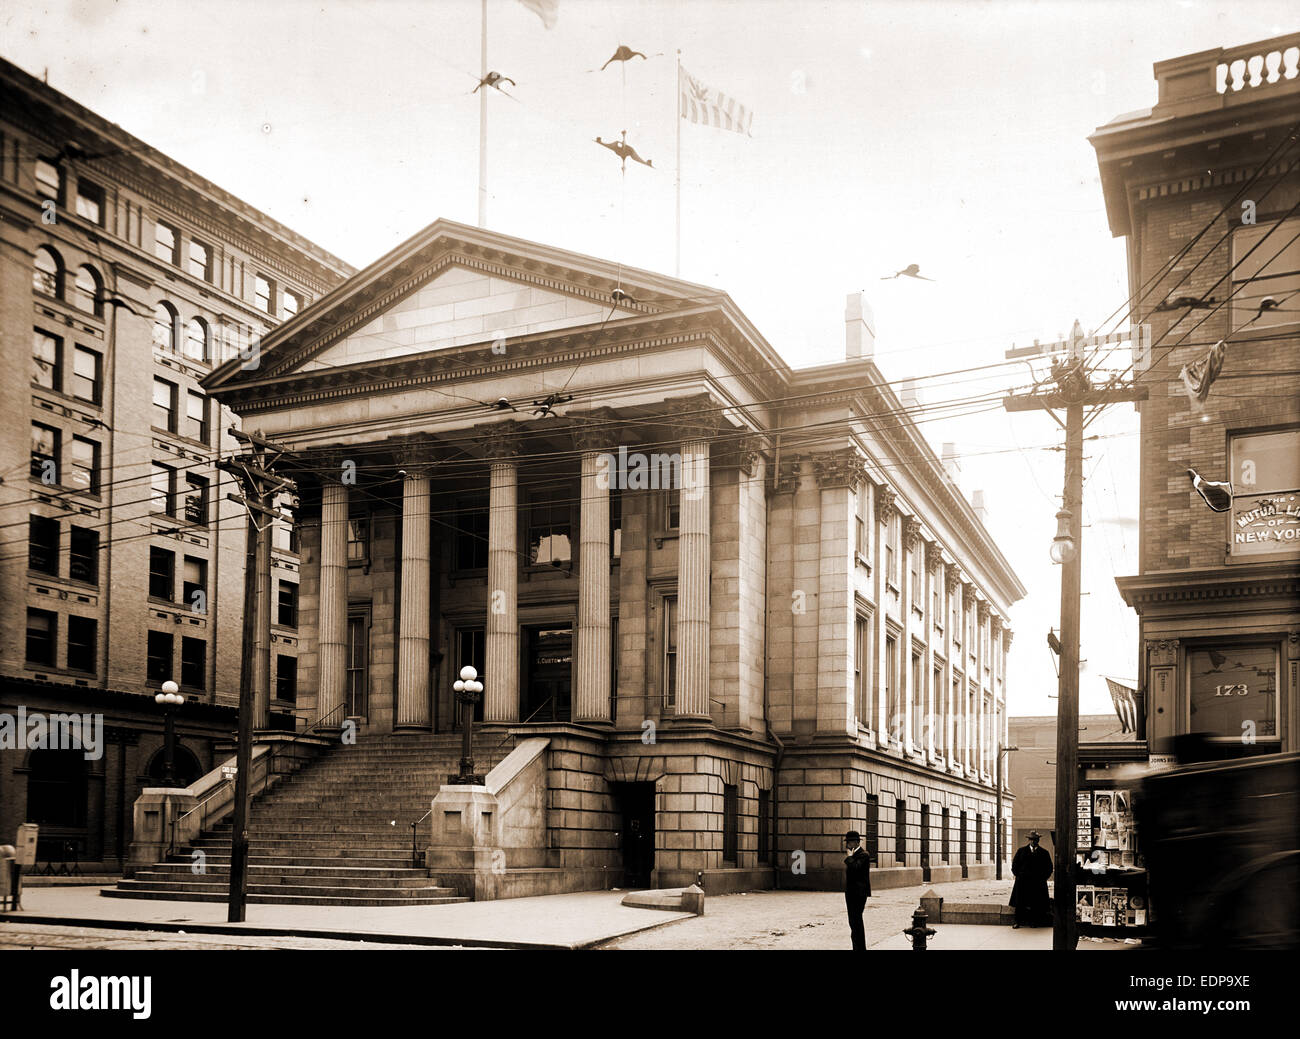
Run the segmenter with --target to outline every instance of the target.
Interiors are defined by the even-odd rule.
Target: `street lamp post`
[[[166,786],[178,786],[174,773],[175,726],[174,721],[175,708],[184,703],[186,698],[179,694],[179,688],[175,682],[170,680],[162,684],[162,691],[155,695],[155,702],[164,708],[165,734],[164,762],[165,774],[161,783]]]
[[[463,721],[463,748],[459,774],[454,783],[465,785],[484,785],[484,776],[475,773],[475,765],[472,754],[472,729],[474,718],[474,709],[484,689],[484,685],[477,680],[477,671],[473,666],[467,665],[461,669],[459,678],[453,685],[457,702],[461,705]]]
[[[1016,746],[1003,746],[999,743],[997,754],[996,783],[996,875],[995,879],[1002,880],[1003,859],[1005,852],[1003,836],[1003,791],[1004,783],[1003,779],[1004,757],[1007,753],[1019,750]]]

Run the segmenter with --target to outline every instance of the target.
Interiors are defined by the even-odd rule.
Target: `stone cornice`
[[[1279,599],[1293,603],[1300,597],[1300,560],[1286,560],[1278,562],[1244,564],[1207,569],[1158,572],[1134,576],[1116,578],[1116,583],[1125,603],[1141,614],[1146,608],[1162,604],[1185,603],[1208,603],[1239,599]]]

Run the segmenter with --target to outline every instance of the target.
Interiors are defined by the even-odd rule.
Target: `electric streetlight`
[[[1053,564],[1064,564],[1073,560],[1076,552],[1076,543],[1072,533],[1072,514],[1069,510],[1062,508],[1056,515],[1058,527],[1049,551]]]
[[[161,690],[153,699],[164,709],[165,733],[164,767],[166,772],[161,783],[166,786],[177,786],[174,774],[174,753],[175,737],[174,718],[175,708],[184,703],[186,698],[179,694],[179,686],[170,680],[163,683]]]
[[[484,780],[483,776],[476,774],[472,752],[472,729],[474,717],[474,708],[484,689],[483,683],[477,681],[477,671],[473,666],[467,665],[461,669],[459,679],[453,683],[456,699],[463,709],[463,753],[460,763],[460,772],[454,782],[464,785],[483,785]]]

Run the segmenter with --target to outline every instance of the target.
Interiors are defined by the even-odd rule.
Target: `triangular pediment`
[[[476,343],[507,341],[514,337],[568,328],[634,315],[638,312],[530,283],[525,279],[489,273],[453,263],[432,276],[424,284],[356,330],[301,364],[296,370],[304,372],[387,359]]]

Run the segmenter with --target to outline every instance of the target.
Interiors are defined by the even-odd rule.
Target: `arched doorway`
[[[179,743],[174,745],[173,758],[173,773],[176,786],[186,787],[190,785],[204,774],[203,768],[194,753]],[[164,748],[157,751],[150,760],[147,770],[147,775],[152,785],[162,785],[166,772],[166,754]]]

